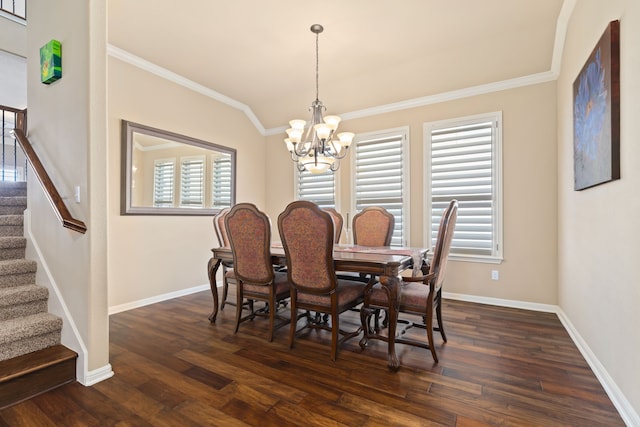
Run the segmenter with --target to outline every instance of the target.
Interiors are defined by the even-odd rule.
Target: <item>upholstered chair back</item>
[[[367,207],[354,216],[352,226],[353,230],[354,244],[365,246],[389,246],[391,242],[395,221],[394,216],[385,209],[381,207]]]
[[[430,268],[430,273],[438,273],[435,287],[436,292],[441,288],[444,278],[454,231],[457,219],[458,201],[452,200],[443,214],[441,218],[439,229],[433,256]]]
[[[341,214],[337,210],[333,208],[324,208],[324,210],[330,214],[333,220],[334,224],[334,243],[339,243],[342,229],[343,227],[343,218]]]
[[[237,279],[252,284],[266,284],[273,281],[274,275],[270,252],[270,242],[271,238],[270,221],[267,215],[257,209],[255,205],[248,203],[240,203],[233,206],[225,218],[225,224],[234,259],[234,270]]]
[[[229,212],[231,208],[225,208],[221,210],[214,216],[213,221],[214,228],[220,247],[229,247],[229,241],[224,221],[226,216]]]
[[[333,262],[334,224],[330,214],[324,211],[315,204],[308,201],[294,201],[278,217],[278,228],[285,251],[290,282],[295,287],[303,292],[320,294],[331,292],[336,286],[336,277]]]

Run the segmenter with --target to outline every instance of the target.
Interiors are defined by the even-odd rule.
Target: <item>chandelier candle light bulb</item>
[[[333,115],[323,116],[322,112],[326,109],[318,97],[318,83],[319,79],[318,66],[318,35],[324,30],[320,24],[313,24],[310,29],[316,36],[316,98],[311,105],[312,119],[305,133],[306,121],[299,119],[289,121],[291,127],[286,130],[287,136],[284,141],[293,161],[297,163],[298,170],[302,171],[306,169],[312,173],[323,173],[328,170],[335,171],[339,168],[340,160],[345,157],[354,137],[354,133],[348,132],[336,133],[341,120],[339,116]]]

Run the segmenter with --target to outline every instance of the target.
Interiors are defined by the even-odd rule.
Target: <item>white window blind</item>
[[[225,155],[215,158],[212,165],[212,204],[213,208],[222,208],[231,206],[231,160],[230,155]]]
[[[330,171],[320,174],[314,174],[306,170],[301,172],[297,170],[297,196],[298,200],[303,200],[312,201],[322,208],[335,208],[335,173]]]
[[[174,189],[175,159],[164,159],[154,161],[154,207],[173,207],[174,203]]]
[[[203,156],[201,157],[187,157],[181,159],[181,176],[180,199],[180,206],[185,207],[202,207],[204,203],[204,169],[205,161]]]
[[[430,235],[431,246],[435,244],[441,215],[451,199],[457,199],[459,204],[457,221],[450,254],[473,257],[501,257],[501,244],[500,239],[501,219],[499,214],[500,176],[501,166],[499,162],[499,114],[492,114],[471,119],[445,122],[425,127],[425,136],[429,141],[429,188],[431,196]]]
[[[356,213],[369,206],[381,206],[394,215],[395,223],[391,244],[395,246],[402,246],[407,244],[408,228],[408,199],[407,195],[409,187],[408,178],[408,130],[404,130],[357,136],[353,145],[354,179],[354,208]]]

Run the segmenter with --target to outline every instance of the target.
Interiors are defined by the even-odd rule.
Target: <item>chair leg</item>
[[[275,299],[274,291],[273,286],[270,293],[269,302],[269,323],[270,321],[269,328],[268,341],[271,342],[273,341],[275,321],[277,309]]]
[[[441,295],[439,292],[437,299],[436,312],[436,316],[438,324],[438,328],[440,332],[442,338],[444,342],[447,342],[446,334],[445,333],[442,319],[441,304]]]
[[[428,340],[429,348],[435,363],[438,363],[438,358],[436,353],[433,335],[433,306],[427,308],[426,319],[426,331]]]
[[[332,312],[331,316],[332,334],[332,340],[331,349],[332,361],[336,362],[337,358],[338,349],[339,331],[339,316],[336,309]]]
[[[241,321],[243,306],[243,288],[242,283],[238,280],[236,287],[237,302],[236,309],[236,325],[234,333],[238,333],[239,325]]]
[[[293,348],[297,325],[297,319],[298,321],[297,312],[297,303],[296,298],[297,296],[295,290],[292,289],[291,294],[290,304],[291,308],[291,318],[289,336],[289,348]]]
[[[226,300],[228,295],[228,289],[229,285],[227,280],[225,276],[223,279],[223,291],[222,300],[220,308],[220,310],[223,310],[226,304]]]

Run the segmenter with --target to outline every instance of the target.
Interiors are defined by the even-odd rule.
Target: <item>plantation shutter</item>
[[[457,199],[459,203],[457,222],[451,248],[451,254],[490,256],[494,254],[495,218],[494,150],[497,125],[497,120],[479,122],[431,130],[431,140],[431,245],[435,245],[440,219],[450,200]]]
[[[212,204],[214,208],[222,208],[231,206],[231,159],[229,155],[224,155],[213,160],[212,187]]]
[[[406,242],[403,234],[404,208],[404,186],[408,184],[404,182],[403,166],[404,146],[403,141],[406,137],[401,133],[383,137],[356,141],[354,154],[355,158],[355,207],[358,212],[369,206],[381,206],[394,215],[395,223],[391,244],[395,246],[403,246]]]
[[[180,205],[184,207],[203,207],[204,185],[204,157],[199,157],[197,158],[185,158],[181,160],[181,172]]]
[[[157,160],[154,164],[154,207],[173,207],[174,203],[174,179],[175,161],[171,159],[169,160]]]
[[[320,174],[314,174],[306,170],[298,173],[298,180],[297,184],[298,200],[303,200],[312,201],[322,208],[335,208],[335,176],[333,172],[327,172]]]

